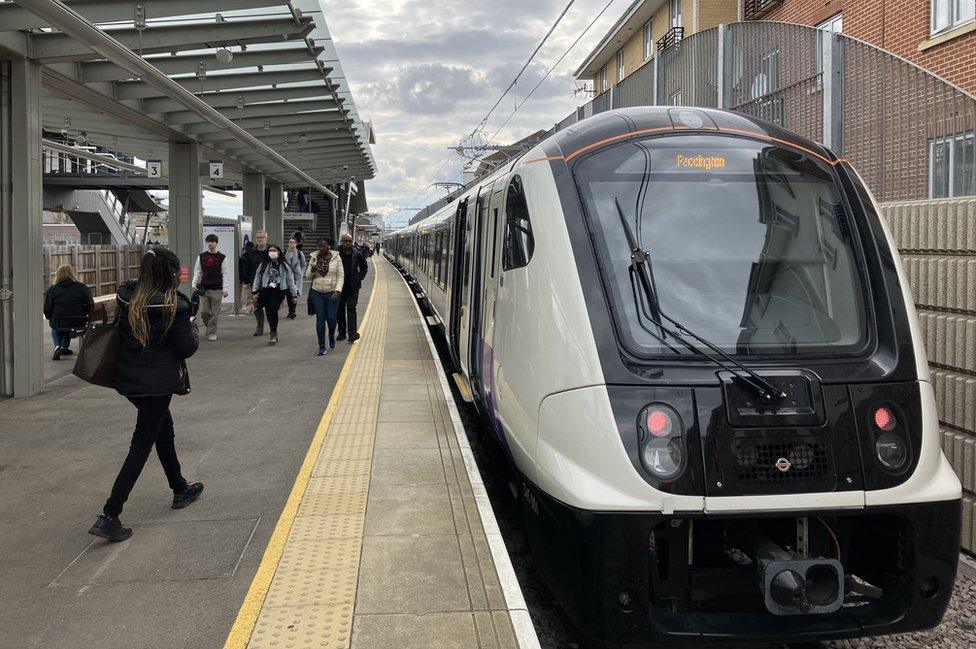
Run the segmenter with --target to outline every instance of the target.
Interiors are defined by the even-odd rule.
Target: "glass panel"
[[[930,193],[932,198],[944,198],[950,195],[949,178],[949,164],[950,152],[949,143],[944,141],[933,142],[930,146],[931,152],[930,172],[931,184],[931,191]]]
[[[955,5],[955,18],[954,23],[957,25],[961,25],[974,20],[974,12],[976,12],[976,4],[971,0],[956,0]]]
[[[629,350],[640,355],[664,354],[667,350],[652,334],[654,325],[638,313],[628,269],[632,259],[614,200],[619,200],[624,216],[652,260],[654,281],[662,310],[728,352],[742,354],[791,354],[809,352],[851,352],[866,342],[866,315],[861,274],[854,253],[840,191],[829,168],[812,157],[781,147],[729,137],[669,137],[623,143],[582,160],[575,170],[621,339]]]
[[[953,175],[952,190],[953,196],[970,196],[976,194],[976,156],[976,141],[973,137],[957,138],[953,144],[952,167]]]
[[[951,22],[950,9],[950,4],[951,0],[931,0],[932,29],[933,33],[943,30],[949,27]]]

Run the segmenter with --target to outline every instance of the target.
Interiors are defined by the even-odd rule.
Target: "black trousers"
[[[342,293],[338,310],[337,319],[337,327],[339,335],[352,335],[358,333],[357,308],[359,293],[359,289],[346,293]]]
[[[181,468],[176,452],[173,420],[169,408],[172,395],[127,398],[137,408],[137,421],[128,453],[113,486],[111,494],[102,511],[108,515],[119,515],[142,471],[154,444],[170,488],[174,491],[181,491],[187,484],[181,473]]]
[[[279,321],[279,310],[287,292],[275,288],[273,289],[265,289],[261,291],[259,303],[262,311],[265,313],[269,327],[271,333],[276,333]]]

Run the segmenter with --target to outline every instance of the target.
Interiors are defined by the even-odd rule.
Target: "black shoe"
[[[73,354],[73,351],[69,348],[62,348],[61,351],[61,355],[64,356],[69,356]]]
[[[61,357],[63,352],[62,348],[58,347],[56,347],[53,354],[52,359],[52,360],[57,361],[59,361]]]
[[[340,333],[336,336],[336,340],[341,341],[345,340],[346,338],[346,334],[344,333]]]
[[[289,319],[296,319],[297,315],[296,313],[289,313],[287,317]]]
[[[263,328],[258,327],[255,331],[253,335],[255,337],[259,337],[264,335]]]
[[[197,500],[204,489],[203,483],[198,482],[187,484],[181,492],[174,492],[174,496],[172,506],[173,509],[180,509],[185,507]]]
[[[354,333],[349,336],[349,343],[353,343],[357,341],[361,337],[359,333]]]
[[[89,530],[89,534],[104,538],[112,542],[118,542],[126,540],[132,536],[132,529],[123,527],[118,517],[113,515],[100,514],[95,523]]]

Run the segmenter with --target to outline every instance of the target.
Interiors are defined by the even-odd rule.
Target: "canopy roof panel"
[[[372,178],[377,170],[369,145],[369,132],[360,119],[329,32],[321,0],[141,0],[0,0],[0,47],[39,61],[44,67],[43,128],[85,145],[97,145],[141,159],[161,159],[166,167],[170,141],[200,141],[205,159],[223,159],[230,175],[258,171],[290,186],[314,186],[330,193],[326,185]]]

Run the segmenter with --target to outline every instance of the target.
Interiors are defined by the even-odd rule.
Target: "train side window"
[[[505,221],[502,254],[502,271],[520,268],[527,266],[534,252],[534,237],[526,201],[520,176],[516,175],[512,179],[508,188],[505,211]]]

